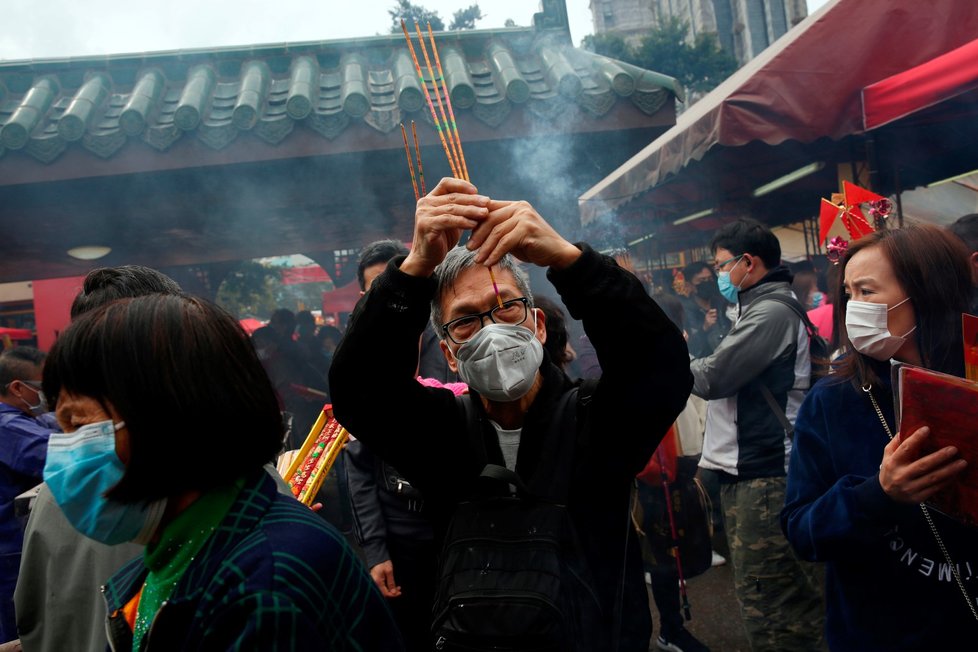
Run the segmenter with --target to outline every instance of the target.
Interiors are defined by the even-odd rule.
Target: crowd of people
[[[973,309],[978,279],[978,216],[965,216],[950,229],[920,224],[879,230],[852,243],[837,265],[783,264],[779,241],[766,225],[744,217],[715,232],[709,258],[686,265],[679,284],[650,288],[627,263],[565,239],[530,204],[487,198],[462,179],[444,179],[418,203],[412,247],[387,239],[362,248],[357,273],[361,296],[344,333],[282,308],[249,338],[232,316],[148,267],[130,266],[93,270],[71,308],[72,322],[47,353],[21,346],[0,353],[0,640],[29,650],[540,650],[696,652],[708,648],[684,628],[680,598],[685,590],[675,531],[665,535],[660,517],[690,510],[670,502],[669,484],[688,481],[716,499],[704,518],[722,539],[751,650],[957,650],[978,631],[973,558],[978,532],[925,504],[974,463],[952,446],[924,452],[929,430],[899,431],[890,368],[900,362],[963,377],[961,314]],[[326,401],[351,437],[312,510],[296,500],[274,466],[282,452],[300,448]],[[830,339],[831,361],[812,359],[813,328]],[[552,291],[531,287],[526,265],[544,269]],[[662,627],[653,634],[653,604]]]

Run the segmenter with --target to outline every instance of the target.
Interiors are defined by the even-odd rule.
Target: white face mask
[[[543,358],[543,347],[532,330],[520,325],[490,323],[482,328],[472,339],[462,345],[455,354],[460,378],[481,395],[492,401],[503,402],[515,401],[524,396],[531,388]]]
[[[851,300],[847,302],[846,321],[846,329],[850,342],[857,351],[877,360],[884,361],[889,360],[905,343],[908,336],[916,330],[916,326],[902,336],[891,335],[888,328],[887,318],[888,312],[909,301],[909,297],[889,308],[885,304],[881,304]]]
[[[31,415],[37,417],[48,412],[49,410],[49,405],[43,391],[38,390],[37,394],[38,396],[38,404],[31,404],[25,400],[25,403]]]

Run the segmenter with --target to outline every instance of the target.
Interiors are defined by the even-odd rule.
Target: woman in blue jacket
[[[923,456],[920,447],[929,434],[927,428],[898,434],[894,416],[890,361],[898,361],[963,376],[961,315],[967,308],[972,286],[965,250],[953,236],[932,225],[918,225],[877,232],[855,242],[844,256],[838,330],[846,352],[831,376],[822,380],[810,391],[798,413],[781,525],[792,546],[806,559],[826,562],[826,634],[831,650],[888,650],[955,649],[978,634],[978,532],[921,505],[960,474],[967,464],[951,446]]]

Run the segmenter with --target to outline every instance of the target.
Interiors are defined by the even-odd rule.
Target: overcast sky
[[[386,11],[397,3],[391,0],[128,0],[1,0],[4,19],[0,25],[0,59],[12,60],[128,53],[180,49],[322,40],[367,36],[390,31],[390,18]],[[507,19],[513,19],[518,25],[529,26],[540,3],[534,0],[480,0],[479,4],[486,18],[476,25],[480,28],[502,27]],[[589,0],[567,0],[572,38],[576,44],[592,30]],[[455,11],[478,0],[417,0],[417,4],[438,12],[447,24]],[[829,0],[808,0],[810,13]]]

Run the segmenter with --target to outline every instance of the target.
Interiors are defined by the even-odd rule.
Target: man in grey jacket
[[[779,299],[795,300],[790,288],[791,274],[781,263],[780,242],[768,228],[755,220],[741,219],[718,230],[711,243],[720,292],[732,303],[739,303],[739,318],[711,355],[692,361],[693,393],[710,401],[700,467],[715,471],[721,479],[721,502],[734,572],[736,591],[752,650],[814,650],[822,647],[823,611],[821,592],[812,567],[796,558],[780,529],[778,515],[783,503],[791,441],[785,418],[791,423],[809,385],[811,367],[807,332],[798,315]]]

